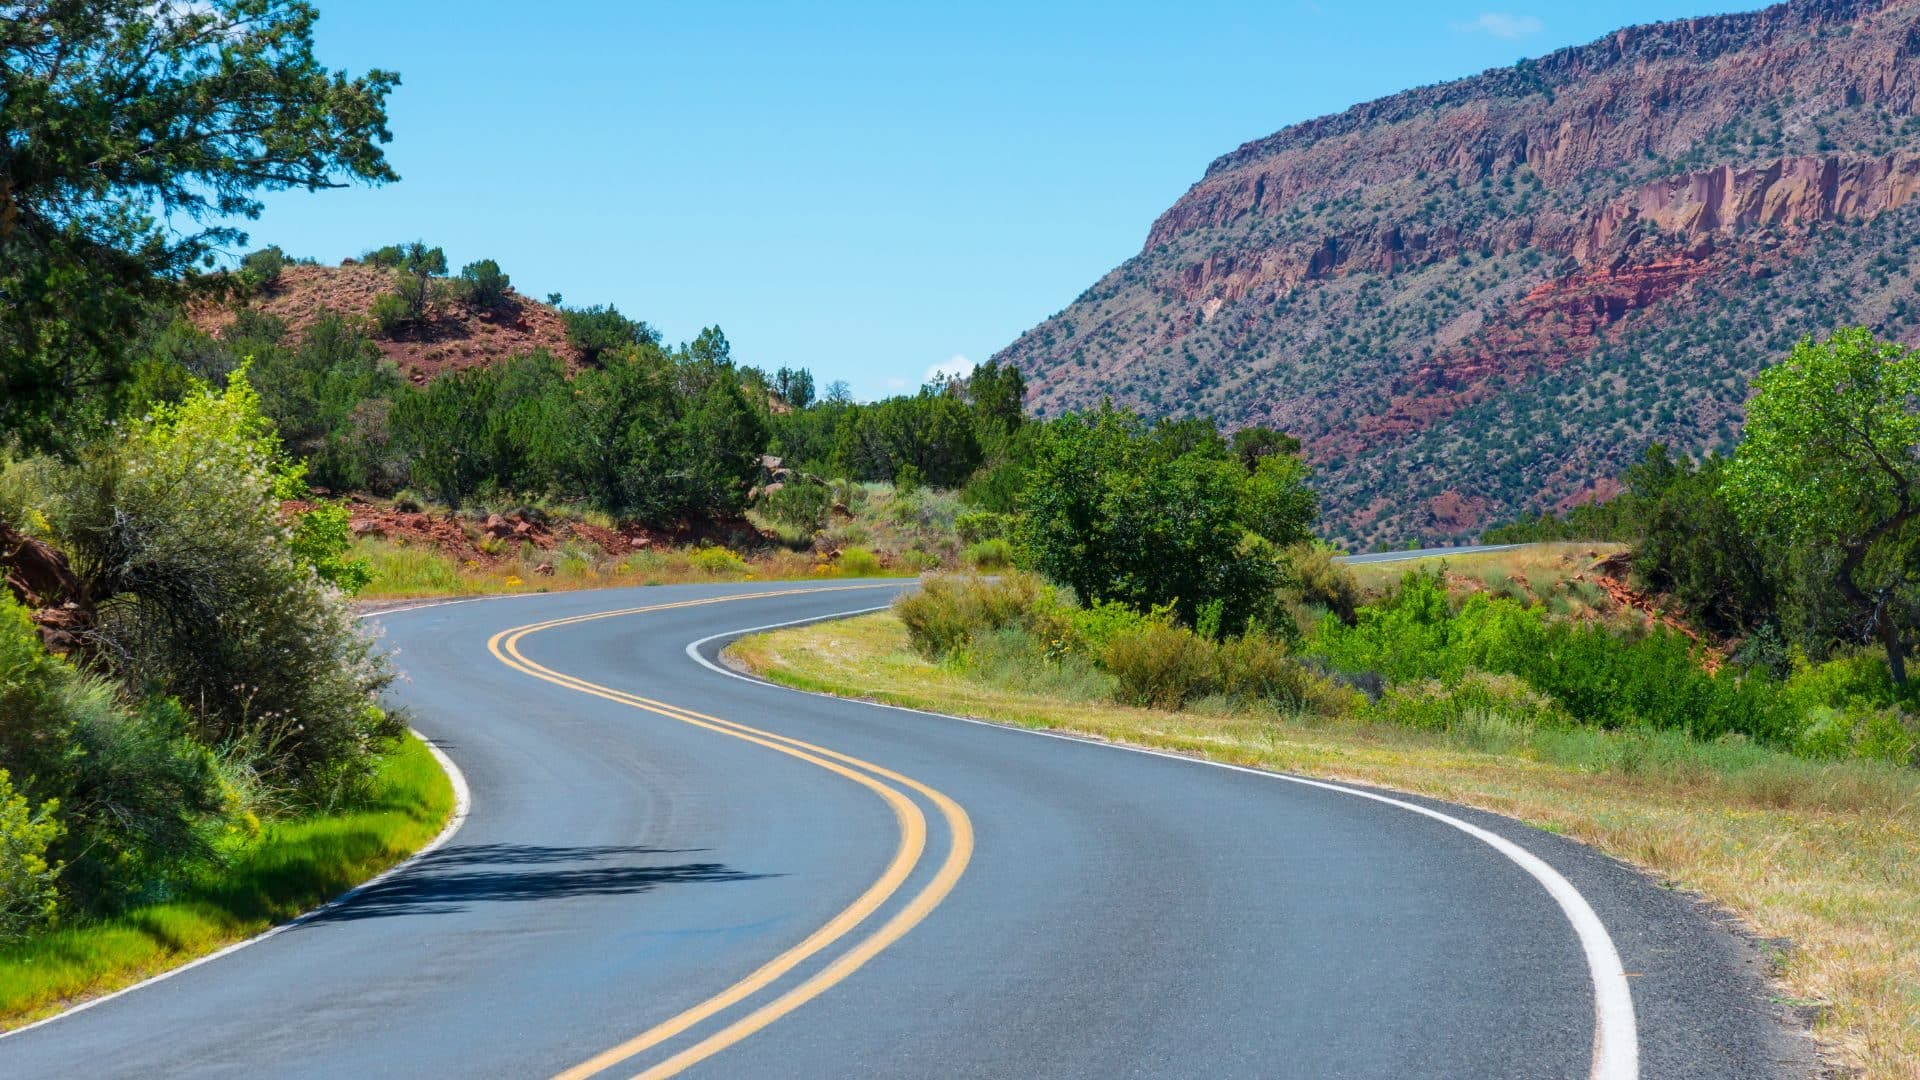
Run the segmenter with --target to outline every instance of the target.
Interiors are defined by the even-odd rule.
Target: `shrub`
[[[240,262],[240,271],[250,284],[262,288],[272,287],[277,281],[288,261],[281,249],[276,246],[270,246],[245,255]]]
[[[978,636],[1021,623],[1041,591],[1040,581],[1026,574],[1010,574],[991,580],[968,575],[937,575],[928,577],[919,589],[895,600],[894,611],[906,628],[915,649],[930,658],[939,659],[956,654]]]
[[[506,301],[510,286],[510,277],[501,270],[497,262],[491,259],[484,259],[463,267],[460,273],[461,290],[466,303],[473,308],[484,311],[499,307]]]
[[[377,704],[391,673],[355,623],[342,597],[296,549],[280,516],[280,500],[303,494],[299,470],[288,464],[243,372],[236,372],[224,393],[200,392],[177,405],[160,407],[88,452],[72,470],[49,516],[86,589],[99,605],[97,633],[101,661],[131,686],[178,698],[192,710],[193,725],[206,745],[234,748],[271,783],[325,799],[367,778],[375,755],[402,730]]]
[[[718,546],[701,546],[690,554],[689,561],[695,570],[714,576],[733,576],[746,574],[749,568],[744,559],[737,553],[727,548]]]
[[[186,736],[186,714],[172,701],[155,701],[134,709],[124,705],[113,687],[46,653],[24,609],[0,591],[0,768],[18,779],[18,792],[30,803],[59,806],[62,830],[49,841],[53,863],[64,864],[60,888],[74,906],[96,910],[109,908],[169,870],[208,852],[200,826],[223,811],[223,791],[210,754]]]
[[[62,829],[55,815],[57,803],[49,801],[34,809],[12,786],[8,772],[0,767],[0,942],[17,939],[52,922],[57,912],[58,896],[56,881],[60,867],[47,861],[47,849],[60,838]]]
[[[842,550],[838,563],[839,572],[845,576],[858,577],[867,577],[878,576],[884,572],[883,564],[875,554],[864,547],[854,546]]]
[[[562,311],[568,341],[580,354],[584,363],[599,365],[607,355],[639,344],[657,344],[659,339],[646,323],[629,319],[623,315],[612,305],[597,305],[582,309],[567,309]]]
[[[958,514],[954,521],[955,531],[963,542],[973,545],[984,541],[1008,538],[1011,526],[1009,515],[985,511],[977,511]]]
[[[893,479],[896,496],[902,499],[913,495],[925,485],[925,475],[918,465],[908,462],[900,466]]]
[[[406,299],[395,293],[382,293],[373,302],[369,313],[381,333],[391,335],[410,323],[413,318],[412,309]]]
[[[1566,714],[1553,701],[1514,676],[1471,671],[1451,685],[1434,679],[1413,681],[1388,688],[1370,712],[1376,718],[1404,726],[1435,731],[1472,730],[1494,721],[1504,722],[1525,730],[1567,726]]]
[[[391,269],[401,266],[405,257],[404,246],[395,244],[384,246],[364,252],[360,260],[363,264],[375,267]]]
[[[1101,658],[1102,667],[1116,679],[1115,699],[1124,704],[1178,710],[1191,700],[1213,692],[1217,685],[1217,668],[1212,644],[1190,630],[1169,624],[1158,624],[1119,634],[1110,640]]]
[[[1331,550],[1319,546],[1299,545],[1289,551],[1292,572],[1291,593],[1303,604],[1323,608],[1343,623],[1353,625],[1363,594],[1356,579],[1346,566],[1335,561]]]
[[[761,495],[760,508],[769,518],[778,523],[811,532],[821,529],[832,506],[832,492],[826,485],[793,480]]]
[[[1332,686],[1292,657],[1284,640],[1261,633],[1249,633],[1219,643],[1215,648],[1218,692],[1240,703],[1266,702],[1289,708],[1313,708],[1324,711],[1334,708],[1341,699]]]
[[[964,552],[964,559],[968,565],[978,570],[988,571],[1005,569],[1013,563],[1013,553],[1011,544],[1003,538],[993,538],[970,544]]]

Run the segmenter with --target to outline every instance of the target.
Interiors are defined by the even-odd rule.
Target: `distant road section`
[[[1512,550],[1530,545],[1509,544],[1505,545],[1466,546],[1442,547],[1347,556],[1337,560],[1349,564],[1367,564],[1390,563],[1456,555],[1494,553]]]

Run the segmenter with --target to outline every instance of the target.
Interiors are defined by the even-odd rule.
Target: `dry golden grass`
[[[1590,573],[1595,563],[1627,550],[1627,545],[1589,542],[1536,544],[1505,551],[1481,552],[1387,563],[1360,563],[1349,567],[1364,591],[1378,595],[1409,572],[1439,568],[1451,575],[1500,592],[1510,589],[1516,598],[1547,602],[1554,596],[1575,593],[1575,577]]]
[[[1790,939],[1795,945],[1777,964],[1782,996],[1821,1007],[1814,1031],[1828,1057],[1865,1077],[1911,1080],[1920,1076],[1920,775],[1911,770],[1818,764],[1783,758],[1735,768],[1715,768],[1712,748],[1702,748],[1698,760],[1652,767],[1592,769],[1553,763],[1532,743],[1490,753],[1438,736],[1352,721],[1305,721],[1270,715],[1159,712],[1097,703],[1063,701],[996,688],[951,667],[929,663],[909,649],[904,629],[890,613],[754,637],[738,643],[730,654],[756,672],[791,686],[1028,726],[1053,728],[1273,770],[1373,784],[1490,810],[1575,838],[1726,906],[1762,937]],[[1558,556],[1529,552],[1524,559],[1495,564],[1529,574],[1552,568]]]

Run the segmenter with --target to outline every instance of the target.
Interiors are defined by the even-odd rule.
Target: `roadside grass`
[[[831,562],[808,553],[777,549],[742,555],[714,547],[640,551],[617,559],[581,545],[563,545],[550,551],[506,559],[491,565],[461,560],[429,546],[401,544],[386,540],[362,538],[355,543],[354,557],[367,560],[373,576],[369,585],[355,596],[358,601],[374,601],[736,580],[807,580],[828,578],[906,575],[918,572],[909,568],[886,568],[865,549],[849,548]],[[725,551],[731,558],[713,555]]]
[[[398,862],[431,840],[446,825],[455,801],[451,783],[425,744],[412,734],[384,761],[365,800],[334,812],[267,823],[258,838],[232,854],[224,867],[211,868],[172,899],[140,907],[108,920],[60,929],[0,949],[0,1027],[10,1028],[45,1017],[82,1000],[119,989],[253,935],[315,907]]]
[[[1860,761],[1821,763],[1738,742],[1705,744],[1671,733],[1527,730],[1491,718],[1456,733],[1437,733],[1360,720],[1229,709],[1211,700],[1177,713],[1113,705],[1079,675],[1056,687],[990,662],[968,668],[926,661],[911,649],[904,627],[890,612],[745,638],[728,653],[750,670],[787,686],[1032,727],[1060,730],[1260,768],[1375,785],[1490,810],[1584,842],[1733,911],[1758,937],[1792,942],[1770,950],[1784,1002],[1813,1010],[1815,1034],[1827,1055],[1866,1078],[1920,1078],[1920,770]],[[1538,556],[1517,569],[1537,572]]]

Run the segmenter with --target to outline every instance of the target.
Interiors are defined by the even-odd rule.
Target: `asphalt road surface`
[[[1756,1077],[1809,1075],[1808,1047],[1768,1006],[1758,952],[1695,903],[1577,845],[1494,816],[1023,731],[799,694],[704,667],[688,646],[709,659],[736,631],[876,607],[902,582],[670,587],[487,600],[395,612],[379,619],[407,677],[394,695],[466,774],[472,814],[450,842],[349,902],[256,945],[0,1041],[0,1077],[531,1077],[558,1075],[756,1077]]]

